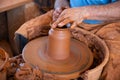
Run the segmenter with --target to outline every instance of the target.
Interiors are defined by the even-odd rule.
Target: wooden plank
[[[0,40],[0,47],[2,48],[8,53],[9,57],[12,57],[13,55],[11,48],[9,44],[6,40]],[[1,80],[1,79],[0,78],[0,80]]]
[[[7,24],[6,12],[2,12],[4,13],[0,13],[0,40],[5,39],[7,39],[8,35]]]
[[[0,0],[0,12],[3,12],[17,7],[25,4],[32,1],[33,0]]]
[[[21,7],[18,7],[14,9],[7,11],[7,17],[8,23],[8,27],[9,39],[10,43],[13,53],[16,53],[13,55],[19,54],[19,53],[15,44],[14,39],[14,34],[17,29],[25,22],[24,15],[24,6],[19,6]]]

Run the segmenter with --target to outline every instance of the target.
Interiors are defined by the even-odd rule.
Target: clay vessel
[[[89,49],[86,44],[82,42],[70,37],[70,33],[68,28],[54,28],[56,29],[51,29],[49,32],[49,36],[41,37],[40,37],[29,42],[24,48],[22,53],[23,57],[23,58],[28,64],[32,66],[36,66],[36,65],[46,74],[54,75],[60,78],[71,79],[75,79],[79,77],[81,73],[88,69],[92,64],[93,60],[93,56],[91,51]]]
[[[4,49],[0,48],[0,80],[6,80],[6,70],[4,70],[5,65],[7,62],[9,58],[8,54],[6,53]]]
[[[1,71],[4,67],[9,58],[8,54],[3,50],[5,49],[0,48],[0,69]]]
[[[62,29],[58,28],[54,28],[56,29],[52,29],[49,31],[48,44],[48,55],[54,59],[56,59],[61,60],[62,58],[62,60],[67,58],[68,56],[69,58],[70,52],[70,33],[68,29],[69,28],[62,28],[64,29],[60,28]]]

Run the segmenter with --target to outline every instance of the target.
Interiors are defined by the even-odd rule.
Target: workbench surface
[[[32,1],[33,0],[0,0],[0,12],[3,12],[17,7],[25,4]]]

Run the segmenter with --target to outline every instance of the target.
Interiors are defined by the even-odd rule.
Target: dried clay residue
[[[87,34],[82,32],[79,30],[74,29],[72,30],[71,31],[73,39],[74,38],[85,43],[89,48],[92,52],[93,54],[94,60],[92,66],[89,68],[91,69],[95,68],[97,66],[102,62],[104,58],[104,52],[105,54],[104,50],[105,51],[102,44],[98,42],[100,41],[97,39],[96,38],[96,37],[90,35],[92,34]]]

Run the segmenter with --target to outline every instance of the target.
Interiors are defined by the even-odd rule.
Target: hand
[[[70,7],[68,1],[66,0],[56,0],[55,3],[55,8],[54,6],[55,10],[53,13],[53,22],[56,21],[59,16],[63,10],[69,8]]]
[[[71,29],[72,28],[80,24],[83,20],[87,18],[88,15],[86,9],[83,7],[79,8],[73,8],[65,9],[60,15],[56,21],[52,24],[52,28],[54,28],[58,26],[59,27],[61,27],[69,23],[72,23]]]
[[[55,9],[55,11],[53,13],[53,22],[56,21],[59,16],[63,10],[61,9],[63,8],[59,8]]]

